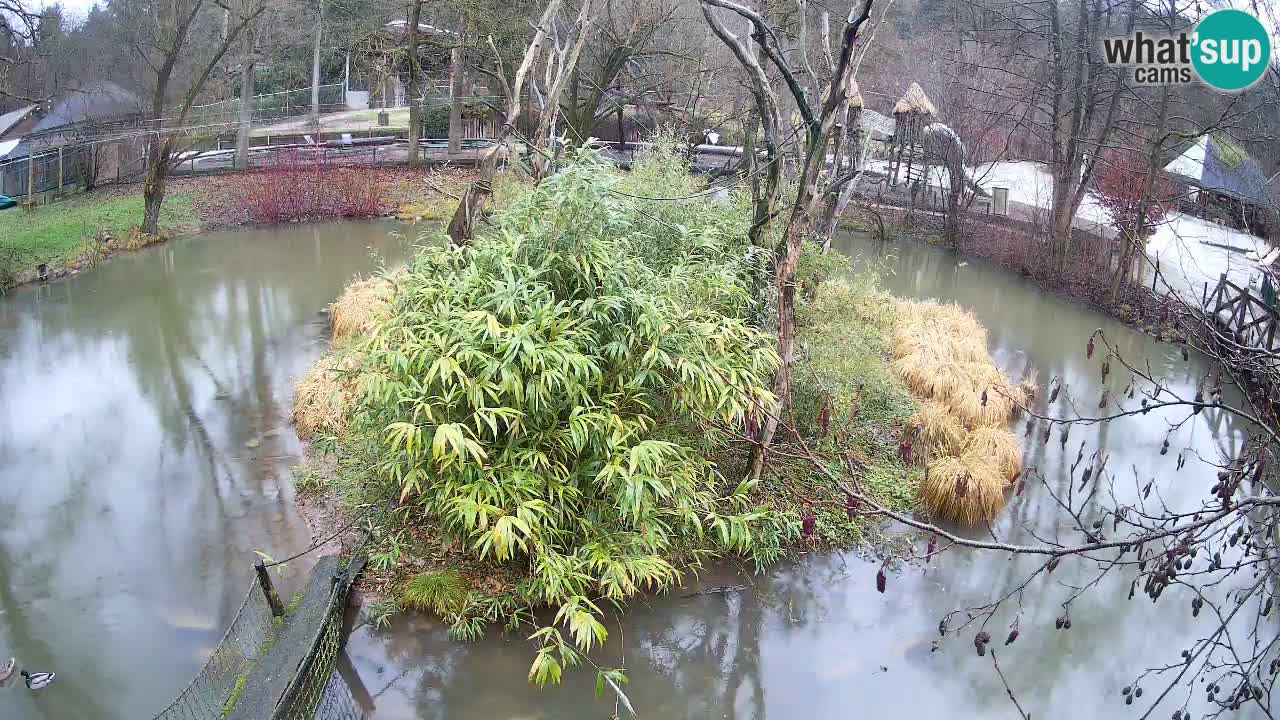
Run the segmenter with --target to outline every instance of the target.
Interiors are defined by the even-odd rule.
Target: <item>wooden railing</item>
[[[1224,273],[1211,295],[1206,291],[1203,301],[1203,306],[1207,316],[1214,319],[1226,330],[1232,332],[1239,343],[1268,351],[1277,349],[1277,329],[1280,324],[1280,311],[1273,305],[1251,292],[1250,288],[1243,288],[1229,281]]]

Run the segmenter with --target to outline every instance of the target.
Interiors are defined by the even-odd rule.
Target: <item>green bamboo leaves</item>
[[[669,587],[682,577],[671,556],[675,546],[739,553],[763,564],[777,557],[783,542],[796,533],[794,520],[752,504],[752,487],[729,482],[697,451],[716,422],[733,425],[775,402],[767,388],[777,363],[772,338],[746,321],[754,308],[749,289],[757,258],[748,249],[743,208],[699,202],[652,209],[610,190],[630,181],[588,155],[515,200],[495,218],[497,230],[466,248],[423,249],[397,288],[393,312],[364,343],[369,362],[362,384],[362,413],[378,426],[389,459],[382,470],[399,483],[403,499],[442,521],[478,558],[527,563],[529,601],[558,607],[555,624],[569,630],[567,640],[553,627],[534,633],[540,649],[529,676],[537,684],[558,681],[564,668],[607,637],[596,600],[622,601],[639,591]],[[677,186],[688,181],[677,160],[658,158],[670,167],[640,170],[638,178],[664,177]],[[666,187],[630,188],[631,194],[664,195]]]

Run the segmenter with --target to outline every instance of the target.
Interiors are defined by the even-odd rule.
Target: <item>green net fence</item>
[[[256,581],[251,583],[225,634],[202,669],[166,709],[155,716],[156,720],[202,720],[206,718],[223,718],[230,698],[235,694],[238,683],[242,686],[255,663],[270,647],[274,625],[272,612]]]
[[[362,559],[342,568],[335,558],[323,558],[317,565],[306,591],[286,616],[275,616],[256,578],[249,587],[224,636],[201,671],[170,705],[154,717],[158,720],[233,720],[240,718],[283,720],[361,720],[365,717],[337,666],[342,647],[344,614],[350,585],[363,567]]]
[[[317,630],[307,657],[287,687],[273,716],[272,720],[310,720],[317,717],[326,720],[341,720],[361,717],[352,702],[344,705],[340,702],[342,694],[350,701],[350,693],[340,675],[336,671],[339,653],[342,649],[342,630],[347,595],[350,584],[363,567],[362,561],[356,561],[335,577],[321,624]],[[345,714],[349,710],[358,714]]]

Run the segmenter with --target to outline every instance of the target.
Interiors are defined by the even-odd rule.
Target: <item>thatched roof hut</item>
[[[849,78],[847,92],[847,102],[849,108],[853,108],[860,109],[864,107],[864,100],[856,80],[851,74]]]
[[[917,82],[913,82],[903,96],[898,100],[893,109],[893,115],[905,114],[937,115],[937,109],[926,95],[921,87]]]

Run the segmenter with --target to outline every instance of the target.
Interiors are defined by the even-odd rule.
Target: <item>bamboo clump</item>
[[[906,431],[912,459],[927,466],[921,495],[925,506],[932,515],[970,526],[991,521],[1004,505],[1004,493],[1022,470],[1021,453],[1016,436],[1007,427],[1034,394],[1034,384],[1016,384],[993,364],[986,347],[986,331],[972,314],[955,305],[933,302],[902,301],[897,304],[898,319],[890,346],[893,357],[893,370],[924,405],[908,421]]]

